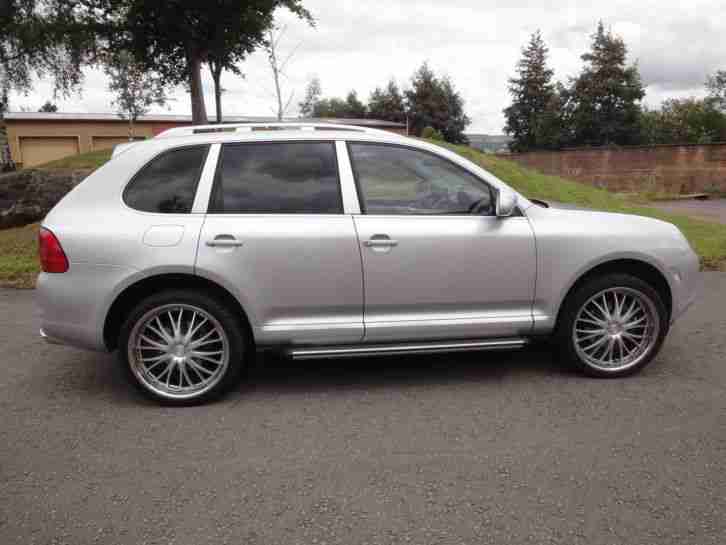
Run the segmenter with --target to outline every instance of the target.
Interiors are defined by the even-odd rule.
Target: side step
[[[288,356],[295,360],[374,356],[385,356],[403,354],[420,354],[473,351],[496,350],[506,350],[520,348],[527,344],[527,340],[523,338],[512,338],[510,339],[498,339],[463,341],[434,342],[392,344],[379,344],[340,346],[302,348],[292,348],[287,351]]]

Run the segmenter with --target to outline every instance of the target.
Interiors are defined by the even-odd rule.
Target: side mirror
[[[496,217],[510,217],[514,211],[517,201],[516,193],[507,188],[503,188],[499,190],[496,200]]]

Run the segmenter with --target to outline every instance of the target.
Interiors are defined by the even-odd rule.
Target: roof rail
[[[314,123],[305,122],[295,123],[245,123],[202,125],[178,127],[168,129],[158,134],[155,138],[161,138],[181,136],[188,136],[199,134],[233,132],[242,132],[286,130],[296,130],[319,131],[329,130],[361,132],[366,133],[383,133],[390,135],[391,133],[383,130],[353,125],[335,124],[322,122]]]

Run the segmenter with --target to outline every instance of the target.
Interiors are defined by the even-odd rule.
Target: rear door
[[[364,270],[366,341],[401,341],[419,339],[456,339],[517,336],[530,332],[532,324],[531,310],[536,270],[535,242],[529,223],[523,215],[500,219],[494,215],[495,191],[484,181],[446,159],[426,151],[398,145],[350,142],[348,148],[361,202],[362,214],[355,217]]]
[[[197,272],[230,287],[240,298],[250,318],[258,343],[344,343],[360,341],[363,335],[363,302],[361,260],[352,216],[344,214],[334,141],[230,143],[222,145],[207,215],[201,234],[197,262]]]

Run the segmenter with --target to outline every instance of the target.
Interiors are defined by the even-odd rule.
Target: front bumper
[[[688,251],[684,252],[676,265],[670,269],[672,289],[673,301],[671,316],[671,324],[679,318],[694,304],[701,290],[702,284],[702,276],[700,273],[700,262],[698,256],[689,247]]]

